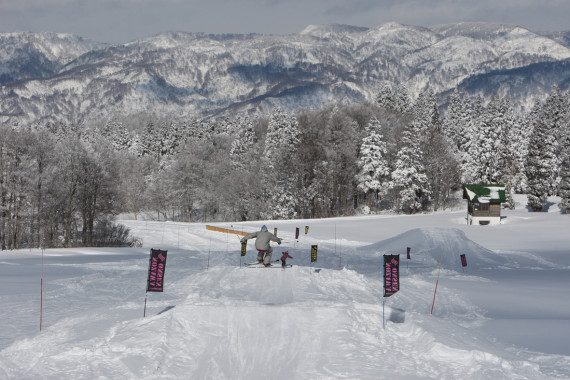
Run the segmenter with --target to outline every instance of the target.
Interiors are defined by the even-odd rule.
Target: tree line
[[[116,214],[129,213],[136,218],[143,212],[152,212],[160,220],[199,221],[225,221],[291,218],[317,218],[392,210],[404,213],[435,211],[447,207],[463,183],[505,183],[511,207],[513,192],[529,193],[528,207],[538,211],[544,208],[548,195],[561,195],[563,208],[568,208],[570,194],[569,153],[569,95],[554,87],[546,100],[537,103],[530,114],[515,111],[507,98],[494,97],[484,106],[481,97],[471,97],[456,91],[451,95],[444,119],[432,92],[421,93],[413,102],[404,87],[394,88],[386,86],[373,102],[325,107],[317,110],[300,110],[290,115],[277,108],[270,114],[255,117],[243,116],[203,121],[162,118],[145,114],[117,117],[92,127],[56,123],[0,128],[0,233],[2,249],[29,247],[62,247],[135,244],[127,229],[115,221]]]

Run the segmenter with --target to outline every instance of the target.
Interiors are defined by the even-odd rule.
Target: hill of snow
[[[517,211],[504,210],[503,224],[496,226],[467,226],[464,211],[408,216],[387,215],[319,220],[272,221],[218,224],[222,227],[254,232],[263,224],[276,229],[284,244],[275,247],[274,259],[286,248],[292,256],[293,268],[247,268],[242,264],[254,260],[253,243],[243,259],[239,253],[238,236],[206,230],[205,225],[122,219],[145,242],[142,248],[87,248],[9,251],[0,252],[0,316],[4,327],[0,333],[0,379],[66,379],[89,378],[112,379],[344,379],[570,379],[570,306],[567,293],[570,270],[570,216],[559,213],[554,200],[549,213],[529,213],[519,202]],[[147,293],[146,318],[143,314],[150,248],[168,249],[164,293]],[[400,292],[383,300],[382,276],[382,254],[401,254]],[[310,246],[318,244],[318,262],[310,263]],[[42,331],[40,327],[40,288],[43,273]],[[460,267],[459,254],[466,254],[468,267]],[[303,232],[297,241],[294,236],[296,226]],[[411,247],[411,260],[406,260],[406,247]]]

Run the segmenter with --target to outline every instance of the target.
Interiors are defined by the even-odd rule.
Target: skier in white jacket
[[[263,263],[266,267],[271,265],[270,262],[273,249],[270,245],[270,241],[276,242],[280,245],[282,240],[271,233],[270,233],[265,225],[261,226],[261,230],[247,235],[242,238],[241,241],[243,243],[252,238],[256,238],[255,247],[258,252],[257,258],[258,262]]]

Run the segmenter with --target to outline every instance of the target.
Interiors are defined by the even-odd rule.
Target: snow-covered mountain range
[[[570,85],[570,32],[552,33],[537,33],[518,26],[480,23],[460,23],[427,28],[388,23],[374,28],[341,25],[309,26],[299,33],[284,36],[252,34],[210,35],[195,33],[170,32],[119,45],[99,44],[73,35],[50,33],[0,33],[0,123],[5,125],[59,120],[76,124],[88,123],[118,115],[146,112],[177,117],[199,117],[271,110],[276,105],[289,112],[300,107],[319,107],[326,104],[373,100],[384,84],[405,85],[412,97],[430,88],[438,95],[441,104],[445,104],[447,94],[456,87],[488,98],[495,94],[511,97],[514,104],[528,110],[537,98],[543,98],[555,84],[565,91]]]

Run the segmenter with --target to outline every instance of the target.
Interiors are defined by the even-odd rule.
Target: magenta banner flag
[[[295,239],[298,239],[299,237],[299,229],[297,226],[295,234]]]
[[[149,267],[147,285],[147,292],[163,292],[163,285],[166,262],[167,250],[151,249],[151,254],[149,263]]]
[[[410,254],[411,248],[409,247],[407,247],[407,260],[410,260],[411,258]]]
[[[384,297],[388,297],[396,293],[399,289],[399,255],[384,255]]]
[[[460,255],[461,259],[462,267],[466,267],[467,266],[466,255],[464,254],[462,254]]]

